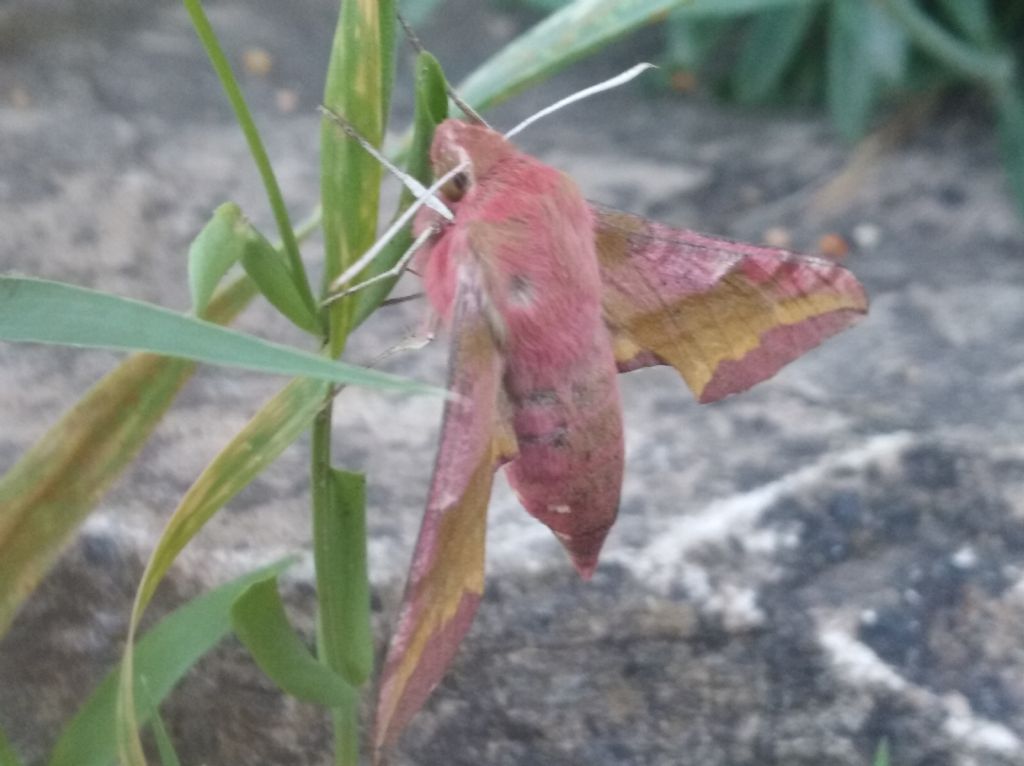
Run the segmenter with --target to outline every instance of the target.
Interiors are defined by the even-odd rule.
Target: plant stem
[[[359,723],[358,696],[353,696],[352,701],[343,708],[336,708],[332,712],[335,741],[335,766],[359,766]]]
[[[331,492],[331,430],[333,399],[329,398],[315,418],[312,426],[311,465],[311,486],[313,521],[314,563],[316,573],[319,621],[319,644],[321,661],[333,670],[343,674],[344,668],[343,658],[338,650],[337,636],[330,635],[333,621],[327,615],[334,613],[336,605],[329,602],[335,592],[327,585],[330,575],[327,551],[333,542],[326,531],[332,527],[331,518],[333,507]],[[335,735],[335,766],[357,766],[359,753],[358,695],[355,695],[351,704],[331,710]]]

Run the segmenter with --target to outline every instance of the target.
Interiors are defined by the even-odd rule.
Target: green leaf
[[[49,568],[57,554],[109,486],[134,457],[195,368],[194,362],[138,353],[128,358],[101,380],[23,455],[0,481],[0,617],[0,636],[5,632],[17,609]],[[206,311],[212,321],[227,322],[236,316],[255,293],[255,286],[244,276],[218,292]]]
[[[390,72],[385,64],[389,60],[391,39],[388,32],[395,14],[392,0],[367,1],[342,3],[331,51],[324,94],[324,105],[345,117],[374,146],[380,146],[384,133],[386,110],[381,98],[387,93]],[[382,169],[379,163],[356,143],[338,132],[326,119],[321,126],[321,198],[324,232],[324,285],[330,285],[342,271],[371,247],[375,239]],[[350,298],[332,302],[329,309],[329,355],[335,357],[342,351],[353,324],[355,301]]]
[[[905,79],[909,56],[909,41],[903,28],[884,10],[873,2],[865,5],[862,35],[865,54],[877,79],[898,86]]]
[[[0,766],[21,766],[21,762],[5,735],[2,729],[0,729]]]
[[[328,707],[337,707],[350,703],[355,696],[355,690],[341,677],[315,658],[292,628],[286,615],[277,587],[276,578],[270,577],[251,585],[238,598],[231,610],[231,618],[235,633],[249,651],[260,668],[284,691],[299,699]]]
[[[427,184],[433,178],[429,155],[435,128],[448,117],[448,99],[446,89],[446,79],[440,64],[433,55],[424,51],[417,58],[415,70],[415,91],[416,95],[412,147],[406,167],[406,171],[422,183]],[[414,198],[409,189],[403,189],[402,200],[405,205],[410,204]]]
[[[481,110],[498,103],[613,40],[640,26],[659,20],[665,13],[682,4],[683,0],[626,0],[577,0],[548,16],[531,29],[511,42],[470,75],[457,89],[463,99]]]
[[[245,221],[239,206],[229,202],[221,205],[190,245],[188,256],[188,275],[194,314],[203,316],[218,284],[230,267],[240,259],[244,248],[244,239],[238,235]]]
[[[214,459],[192,485],[169,520],[144,571],[132,609],[122,664],[126,677],[131,676],[134,663],[134,636],[138,625],[160,582],[180,551],[223,505],[248,484],[306,429],[323,406],[330,391],[329,384],[309,379],[299,379],[292,382],[267,403]],[[117,726],[119,758],[128,766],[146,766],[138,738],[134,687],[122,681],[119,685]]]
[[[873,762],[873,766],[890,766],[890,752],[887,738],[881,738],[877,747]]]
[[[48,343],[143,351],[284,375],[302,376],[335,382],[408,392],[427,392],[435,389],[408,380],[339,362],[270,342],[153,305],[66,284],[30,278],[0,277],[0,340]]]
[[[399,0],[376,0],[379,7],[379,48],[381,88],[380,93],[380,105],[382,125],[382,131],[386,130],[389,118],[396,63],[396,33],[398,24],[396,4]],[[364,39],[363,43],[369,42]]]
[[[732,74],[733,89],[738,100],[749,103],[765,101],[778,90],[783,77],[796,56],[819,10],[814,4],[805,4],[795,6],[772,9],[758,15],[752,20]]]
[[[407,157],[406,172],[428,186],[432,175],[429,157],[435,127],[448,117],[448,100],[445,77],[437,60],[429,53],[423,52],[418,55],[415,69],[416,99],[412,142]],[[358,326],[387,297],[398,278],[394,278],[381,281],[357,293],[357,302],[353,325]],[[411,244],[411,234],[407,230],[394,238],[379,256],[364,271],[360,278],[364,280],[385,272],[395,264]],[[413,194],[406,189],[402,194],[394,218],[398,217],[414,200]]]
[[[702,18],[723,17],[766,10],[773,7],[819,3],[823,0],[577,0],[547,17],[526,33],[517,38],[491,58],[459,86],[458,90],[464,99],[481,109],[492,106],[614,40],[641,26],[661,20],[665,14],[674,9],[679,17]]]
[[[873,64],[867,53],[865,35],[869,23],[867,5],[863,0],[834,0],[830,11],[827,68],[828,77],[827,100],[832,117],[840,133],[848,139],[855,140],[864,134],[875,100],[876,93]]]
[[[764,12],[778,7],[814,4],[835,0],[684,0],[676,13],[698,17],[732,17],[747,14]]]
[[[316,548],[317,585],[321,604],[322,648],[328,663],[339,670],[349,683],[358,687],[371,676],[373,665],[373,637],[370,631],[370,598],[367,568],[365,501],[365,476],[332,468],[330,475],[329,502],[323,513],[314,513],[314,544]]]
[[[289,264],[289,268],[306,303],[314,303],[307,276],[301,258],[295,233],[277,181],[264,146],[241,89],[203,9],[201,0],[184,0],[184,4],[189,15],[198,38],[203,46],[218,77],[246,140],[251,154],[264,186],[266,195],[276,222],[283,249]]]
[[[191,600],[165,617],[143,636],[135,648],[135,685],[139,698],[137,714],[140,723],[146,722],[155,706],[166,697],[186,672],[230,630],[230,610],[236,598],[252,583],[280,573],[295,562],[295,558],[288,558],[235,579]],[[108,766],[117,756],[114,721],[118,687],[118,672],[115,667],[99,684],[63,730],[48,760],[48,766]]]
[[[181,766],[179,759],[169,734],[158,710],[155,706],[151,706],[150,715],[150,725],[162,766]]]
[[[246,226],[243,236],[243,246],[241,259],[244,269],[270,303],[299,328],[318,336],[323,332],[314,306],[306,302],[282,254],[271,245],[260,233],[250,226]]]

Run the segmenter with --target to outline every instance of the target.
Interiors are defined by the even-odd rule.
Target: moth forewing
[[[401,611],[393,634],[382,675],[378,697],[374,739],[376,751],[392,743],[443,676],[473,618],[483,592],[486,513],[495,469],[513,454],[499,404],[503,362],[483,307],[488,303],[471,263],[467,265],[460,283],[452,317],[448,386],[455,395],[445,405],[437,456],[428,501],[413,557]]]

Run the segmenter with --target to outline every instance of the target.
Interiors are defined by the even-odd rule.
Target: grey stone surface
[[[589,197],[673,223],[756,241],[771,227],[785,226],[797,248],[812,249],[821,233],[836,231],[864,243],[847,260],[873,296],[868,320],[745,396],[701,409],[670,370],[645,370],[621,378],[629,450],[622,514],[593,583],[578,582],[554,539],[519,509],[503,484],[495,493],[489,536],[489,591],[453,672],[410,728],[394,764],[618,764],[718,766],[866,765],[883,735],[901,766],[1010,766],[1024,761],[1024,346],[1024,230],[1011,207],[986,119],[954,104],[875,164],[838,204],[824,206],[822,190],[851,157],[824,121],[813,115],[750,114],[699,98],[651,97],[637,86],[608,94],[536,125],[521,145],[574,175]],[[179,3],[19,1],[0,8],[0,269],[63,279],[184,309],[186,245],[219,201],[235,199],[267,231],[271,230],[256,175]],[[161,526],[194,476],[281,382],[252,374],[205,369],[192,381],[139,460],[107,497],[0,644],[0,723],[31,764],[41,762],[59,727],[119,654],[133,587]],[[210,13],[235,61],[247,46],[263,46],[274,58],[270,74],[244,80],[287,196],[298,216],[316,201],[317,101],[333,20],[327,0],[286,3],[210,2]],[[429,478],[440,404],[352,390],[339,399],[335,441],[340,463],[369,471],[375,612],[381,641],[394,612]],[[191,673],[164,709],[185,763],[327,764],[330,732],[320,712],[277,695],[232,640]],[[206,528],[174,569],[154,612],[285,552],[309,549],[305,446],[290,450]],[[0,468],[5,468],[118,358],[111,353],[5,346],[0,347]],[[485,11],[467,0],[458,2],[423,34],[457,79],[517,31],[525,19]],[[496,112],[504,127],[558,96],[652,55],[650,34],[610,50]],[[355,342],[352,358],[363,359],[412,331],[420,307],[408,304],[379,316]],[[445,349],[437,344],[393,363],[396,372],[442,381]],[[281,341],[303,340],[265,306],[253,305],[239,326]],[[312,604],[308,558],[287,580],[294,618],[309,629]],[[394,124],[408,119],[410,97],[401,80]],[[279,111],[280,90],[293,91],[298,108]]]

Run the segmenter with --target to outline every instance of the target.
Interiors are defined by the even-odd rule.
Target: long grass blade
[[[204,11],[201,0],[183,0],[184,4],[199,38],[219,79],[245,137],[263,183],[268,200],[278,228],[283,250],[287,258],[296,287],[308,305],[315,304],[300,253],[297,239],[278,183],[265,148],[243,94],[228,60]]]
[[[146,766],[139,739],[134,686],[125,680],[134,676],[134,637],[139,623],[157,587],[178,554],[219,509],[244,487],[302,434],[323,407],[330,390],[329,384],[309,379],[299,379],[291,383],[265,405],[207,467],[190,488],[169,520],[148,562],[137,592],[130,619],[119,686],[117,724],[118,752],[124,766]]]
[[[479,109],[490,107],[633,30],[661,19],[672,9],[678,17],[711,18],[765,10],[769,8],[821,2],[821,0],[577,0],[547,17],[525,34],[517,38],[485,63],[457,88],[464,99]]]
[[[18,277],[0,277],[0,340],[60,344],[87,347],[142,351],[283,375],[308,377],[334,382],[408,392],[424,392],[436,389],[394,376],[358,367],[273,343],[154,305],[53,281]]]

